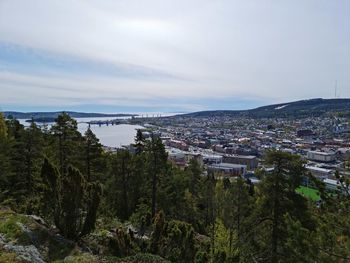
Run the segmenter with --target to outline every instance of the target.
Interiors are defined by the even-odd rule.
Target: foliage
[[[189,224],[179,221],[172,220],[167,222],[162,211],[160,211],[156,216],[154,226],[154,230],[150,242],[150,251],[155,254],[158,254],[168,259],[172,262],[193,262],[196,252],[195,247],[194,232],[193,228]]]
[[[53,217],[53,220],[56,226],[64,236],[74,240],[91,232],[94,228],[96,219],[97,209],[99,204],[101,192],[101,186],[97,183],[88,183],[80,172],[76,169],[68,166],[66,174],[60,175],[58,171],[46,158],[42,169],[42,176],[45,187],[45,196],[48,200],[48,202],[42,202],[45,204],[44,211],[44,215],[49,219]]]
[[[249,181],[239,177],[221,180],[211,173],[204,177],[200,165],[193,159],[185,170],[169,164],[162,140],[154,134],[147,140],[139,130],[132,150],[121,149],[115,152],[105,152],[95,135],[88,129],[84,135],[79,133],[76,121],[65,112],[57,117],[56,123],[49,129],[37,127],[33,122],[27,128],[14,119],[4,120],[0,115],[0,203],[15,209],[18,213],[37,214],[43,216],[49,224],[55,224],[55,229],[37,228],[36,242],[46,244],[45,257],[50,262],[56,260],[91,262],[98,260],[105,262],[182,262],[348,262],[350,258],[350,214],[349,179],[335,174],[341,185],[337,194],[330,194],[322,183],[311,177],[313,191],[301,186],[303,177],[308,177],[303,161],[297,156],[276,151],[268,152],[264,158],[265,165],[275,168],[270,174],[262,169],[257,173],[262,182],[255,186]],[[32,242],[21,227],[28,224],[26,216],[0,211],[0,231],[7,239],[25,244]],[[14,254],[1,251],[0,261],[10,261]],[[80,248],[90,248],[92,253],[81,253]],[[57,231],[72,241],[56,236]],[[30,220],[29,226],[36,225]]]

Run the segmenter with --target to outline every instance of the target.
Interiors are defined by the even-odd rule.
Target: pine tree
[[[247,259],[248,248],[246,244],[251,237],[249,236],[250,218],[253,208],[253,198],[249,192],[250,186],[239,176],[236,180],[231,183],[227,182],[223,183],[224,187],[221,193],[217,193],[218,199],[222,199],[222,204],[221,206],[222,212],[218,213],[221,215],[221,219],[228,232],[228,238],[227,242],[228,246],[227,255],[231,258],[235,258],[237,262],[245,262]]]
[[[266,157],[266,164],[272,165],[274,169],[271,174],[265,174],[264,178],[258,187],[255,213],[252,228],[254,231],[255,239],[249,244],[255,249],[254,260],[272,262],[284,262],[287,258],[290,259],[293,255],[287,245],[287,238],[293,237],[293,233],[288,232],[286,217],[288,217],[294,222],[299,222],[301,226],[311,231],[315,226],[313,221],[307,208],[307,200],[302,196],[296,193],[296,188],[302,183],[302,177],[306,171],[300,157],[286,153],[275,151],[270,151]]]

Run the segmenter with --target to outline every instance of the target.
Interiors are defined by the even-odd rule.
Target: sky
[[[0,0],[0,110],[32,111],[70,110],[104,112],[185,112],[216,109],[247,109],[273,103],[280,103],[302,99],[319,98],[350,97],[350,1],[346,0],[203,0],[149,0],[145,1],[125,0]]]

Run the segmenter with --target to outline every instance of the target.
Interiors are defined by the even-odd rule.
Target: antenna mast
[[[337,79],[335,82],[335,98],[337,98]]]

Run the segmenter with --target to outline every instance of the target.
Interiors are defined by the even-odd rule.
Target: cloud
[[[157,0],[144,1],[124,0],[119,1],[95,0],[64,0],[56,1],[34,0],[30,1],[4,0],[0,2],[0,89],[1,93],[0,104],[16,106],[27,105],[38,106],[61,105],[71,106],[78,105],[121,104],[130,106],[147,105],[155,107],[162,107],[170,104],[180,109],[220,107],[219,102],[229,107],[228,99],[237,103],[237,98],[249,105],[248,101],[276,102],[315,97],[332,97],[334,81],[338,80],[338,90],[343,97],[350,97],[350,44],[350,19],[347,13],[350,6],[348,1],[266,1],[251,0],[247,1],[225,0],[216,1],[206,0],[177,1]]]

